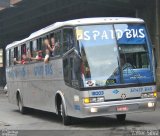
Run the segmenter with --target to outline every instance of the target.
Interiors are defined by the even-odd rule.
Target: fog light
[[[90,103],[90,99],[88,98],[84,98],[84,103],[86,104]]]
[[[98,112],[98,108],[93,107],[89,110],[93,113]]]
[[[154,103],[152,102],[148,102],[148,107],[154,107]]]
[[[154,95],[154,97],[157,97],[157,92],[155,90]]]

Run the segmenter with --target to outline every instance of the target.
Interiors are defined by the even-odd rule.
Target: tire
[[[118,121],[120,122],[124,122],[126,118],[126,114],[118,114],[120,115],[116,115]]]
[[[22,99],[19,94],[17,100],[18,108],[20,113],[25,114],[26,113],[26,109],[23,105]]]
[[[62,119],[62,123],[67,126],[67,125],[71,125],[72,123],[71,117],[67,116],[66,113],[63,102],[62,103],[60,106]]]

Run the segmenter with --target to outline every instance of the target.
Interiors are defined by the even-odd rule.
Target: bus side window
[[[11,64],[13,67],[14,63],[14,49],[15,48],[11,49]]]
[[[14,50],[14,59],[18,60],[18,47],[15,47]],[[16,64],[15,62],[14,64]]]
[[[46,54],[46,46],[44,42],[45,42],[45,39],[48,39],[49,41],[49,36],[47,35],[48,36],[43,36],[41,42],[42,48],[41,46],[42,56],[44,58]]]
[[[63,61],[63,67],[64,75],[64,79],[65,83],[69,84],[70,80],[69,71],[70,67],[69,63],[69,59],[67,58],[66,57]]]
[[[9,56],[8,54],[9,60],[9,65],[7,66],[11,66],[11,49],[9,49]]]
[[[28,41],[26,44],[26,54],[29,59],[31,57],[30,46]]]
[[[65,28],[64,30],[63,28],[63,53],[65,53],[66,52],[74,46],[74,38],[73,29],[69,28]]]
[[[30,41],[29,45],[31,56],[32,58],[33,56],[33,43],[34,42]]]
[[[56,55],[55,52],[55,41],[56,43],[55,38],[55,33],[54,32],[50,34],[49,37],[49,43],[51,47],[54,51],[51,51],[50,56],[50,57],[54,57]]]
[[[74,62],[74,58],[72,57],[70,57],[70,65],[71,69],[70,67],[71,75],[71,80],[76,80],[76,74],[75,76],[74,65],[75,67]]]
[[[14,59],[15,57],[17,61],[18,59],[18,47],[15,47],[14,50]]]
[[[64,76],[64,80],[66,84],[71,85],[77,87],[78,87],[80,82],[79,82],[81,74],[80,73],[80,59],[75,56],[74,52],[72,52],[72,53],[63,59],[63,68]]]
[[[31,42],[30,41],[30,45],[32,53],[32,57],[36,58],[34,57],[36,57],[37,45],[37,41],[35,40]]]
[[[42,44],[43,46],[42,39],[43,38],[39,38],[38,40],[37,38],[37,50],[42,50]]]
[[[21,59],[21,47],[19,45],[18,50],[18,61],[22,60]]]
[[[10,59],[9,54],[9,50],[7,50],[6,55],[6,66],[9,67],[9,59],[10,61],[9,57]]]
[[[54,55],[57,56],[62,54],[62,35],[61,30],[57,31],[56,30],[54,38],[55,40],[55,48]],[[52,37],[51,36],[51,38],[52,38]],[[51,44],[52,44],[52,43],[51,42]]]
[[[21,54],[25,54],[26,56],[26,51],[27,53],[26,48],[26,44],[23,44],[21,47]]]

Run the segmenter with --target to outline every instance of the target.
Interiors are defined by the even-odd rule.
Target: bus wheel
[[[17,100],[18,106],[20,113],[25,114],[26,112],[26,110],[24,106],[23,105],[22,100],[20,96],[19,94]]]
[[[118,114],[120,115],[116,115],[118,121],[123,122],[124,122],[126,118],[126,114]]]
[[[60,106],[61,110],[59,111],[61,111],[62,121],[64,125],[71,125],[71,117],[67,116],[66,113],[63,102],[62,103]]]

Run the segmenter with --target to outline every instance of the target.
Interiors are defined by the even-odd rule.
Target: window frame
[[[74,28],[76,27],[63,27],[62,30],[62,50],[63,48],[62,53],[63,55],[67,53],[69,51],[74,47],[75,47],[76,42],[75,35],[75,29]],[[72,38],[73,42],[73,46],[71,48],[69,45],[69,49],[66,51],[64,51],[64,30],[67,29],[72,29],[73,35],[73,40]],[[65,42],[67,42],[66,40]]]

